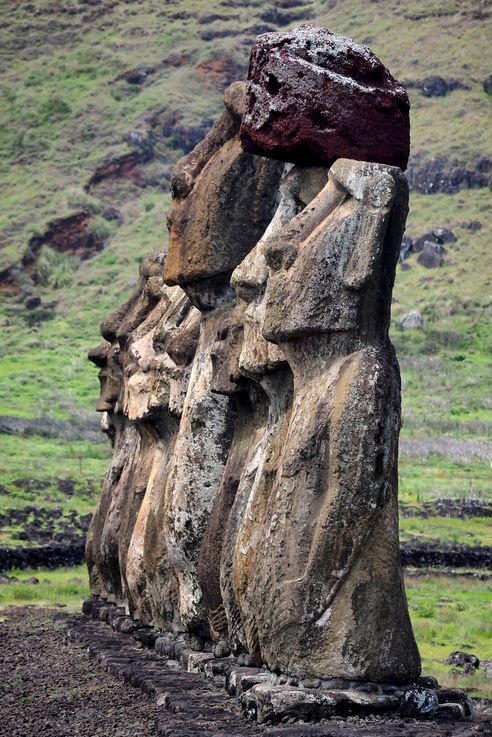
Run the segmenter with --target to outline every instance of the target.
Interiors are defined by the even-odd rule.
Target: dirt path
[[[17,608],[15,618],[0,623],[0,737],[149,737],[157,734],[156,719],[159,709],[151,698],[134,690],[122,681],[103,671],[82,649],[67,641],[62,622],[53,622],[50,613]]]

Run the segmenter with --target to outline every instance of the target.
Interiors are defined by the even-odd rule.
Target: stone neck
[[[318,379],[328,372],[334,363],[347,356],[370,347],[382,347],[382,342],[364,338],[357,332],[351,331],[349,332],[336,332],[311,335],[280,343],[279,344],[293,373],[296,386],[300,387]]]
[[[292,397],[292,373],[287,365],[276,370],[261,377],[259,384],[267,396],[269,404],[269,425],[275,425],[288,408]]]

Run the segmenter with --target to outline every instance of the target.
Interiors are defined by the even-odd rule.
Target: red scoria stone
[[[250,55],[246,109],[241,126],[241,142],[245,151],[303,165],[320,164],[331,165],[338,157],[375,162],[407,168],[410,144],[409,101],[405,90],[370,50],[350,39],[312,25],[302,25],[289,31],[263,34],[257,38]]]

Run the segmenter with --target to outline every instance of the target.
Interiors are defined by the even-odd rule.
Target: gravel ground
[[[135,690],[118,679],[102,670],[98,664],[88,658],[81,648],[67,641],[62,621],[53,622],[49,611],[16,608],[14,618],[0,623],[0,695],[0,737],[37,737],[43,735],[51,737],[97,737],[149,737],[157,734],[156,715],[160,711],[151,698]]]

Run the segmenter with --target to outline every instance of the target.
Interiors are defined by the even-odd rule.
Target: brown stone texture
[[[270,521],[260,544],[255,546],[253,561],[237,559],[238,570],[253,570],[258,640],[262,661],[298,676],[333,676],[380,681],[409,682],[419,674],[420,663],[409,621],[399,561],[397,503],[397,442],[400,418],[399,375],[394,353],[387,336],[392,285],[407,208],[407,185],[399,169],[369,163],[340,160],[331,168],[328,183],[310,205],[262,245],[270,273],[266,286],[263,336],[279,344],[294,375],[294,396],[287,434],[264,518]]]
[[[302,25],[289,31],[263,34],[258,37],[251,51],[245,112],[241,126],[241,141],[245,151],[305,165],[321,163],[331,165],[337,158],[349,158],[398,166],[404,170],[407,165],[410,145],[409,102],[405,90],[368,48],[326,29],[308,25]]]
[[[407,207],[407,185],[399,168],[341,159],[332,167],[294,167],[283,174],[277,212],[254,248],[236,268],[231,279],[240,301],[230,301],[231,287],[221,274],[190,282],[185,288],[165,287],[158,272],[164,265],[160,254],[145,259],[136,292],[102,327],[108,342],[91,351],[91,360],[101,368],[101,391],[114,434],[114,454],[89,537],[88,554],[94,593],[127,605],[138,621],[222,641],[236,653],[247,652],[252,661],[303,678],[340,678],[403,683],[418,677],[419,659],[409,622],[399,560],[396,475],[397,442],[400,416],[398,366],[387,335],[393,278]],[[109,357],[116,353],[108,395]]]
[[[400,563],[397,505],[397,464],[400,421],[400,375],[395,353],[388,336],[392,290],[408,206],[408,186],[402,171],[408,151],[408,103],[404,92],[370,51],[323,29],[304,26],[286,33],[261,36],[253,50],[245,117],[243,83],[235,83],[225,91],[225,112],[203,141],[177,164],[173,174],[168,253],[149,254],[142,263],[138,284],[128,300],[100,327],[105,341],[88,355],[99,370],[101,423],[113,442],[113,455],[86,544],[92,595],[125,608],[136,623],[163,629],[155,648],[198,671],[232,653],[248,672],[230,687],[243,697],[243,708],[262,720],[307,712],[323,717],[354,708],[373,712],[392,708],[392,699],[341,693],[348,683],[410,684],[420,676],[420,661],[409,619]],[[304,682],[303,688],[314,689],[328,680],[335,691],[307,700],[285,687],[288,676]],[[133,621],[113,607],[114,626],[135,629]],[[282,684],[249,667],[263,665],[284,677]],[[323,101],[325,115],[339,113],[324,129],[317,114]],[[283,164],[256,154],[302,161],[303,165]],[[243,141],[252,151],[244,153],[238,136],[242,118]],[[189,660],[191,652],[204,648],[205,652]]]
[[[193,151],[178,162],[173,173],[171,185],[173,204],[168,217],[169,237],[169,254],[166,262],[165,279],[167,283],[184,285],[222,274],[229,274],[261,237],[273,214],[277,188],[282,166],[276,162],[244,152],[239,141],[239,130],[244,102],[244,84],[236,83],[226,90],[225,97],[226,110],[207,136]]]

